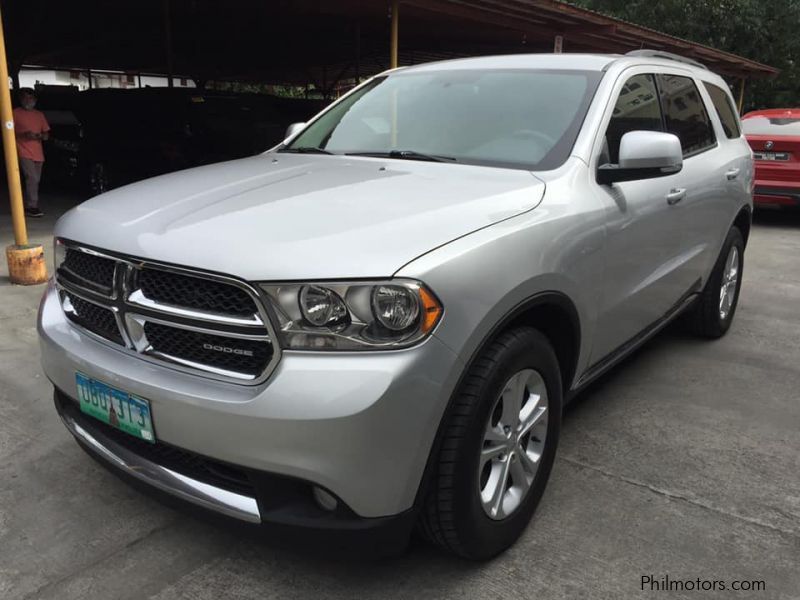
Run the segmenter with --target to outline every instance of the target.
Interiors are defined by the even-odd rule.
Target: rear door
[[[729,139],[719,125],[716,113],[704,87],[689,74],[664,72],[656,75],[667,131],[679,137],[683,150],[684,161],[680,187],[687,191],[682,200],[674,206],[674,225],[679,228],[684,244],[679,257],[687,277],[686,283],[699,290],[711,270],[728,229],[736,214],[735,207],[742,201],[736,190],[743,186],[747,178],[747,169],[741,144]],[[745,149],[748,160],[750,153]]]
[[[751,202],[754,171],[750,148],[743,134],[737,110],[729,90],[714,83],[697,80],[701,99],[711,119],[718,144],[707,153],[701,170],[709,180],[706,185],[713,191],[705,195],[704,202],[689,203],[687,213],[688,220],[687,229],[690,244],[703,249],[696,264],[697,275],[705,283],[713,268],[729,229],[740,209]]]

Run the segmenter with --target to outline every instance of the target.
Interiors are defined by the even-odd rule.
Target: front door
[[[685,173],[680,172],[666,177],[596,186],[596,191],[607,209],[607,260],[605,268],[603,291],[591,361],[597,363],[666,315],[693,286],[693,273],[687,261],[686,248],[687,239],[682,224],[681,202],[692,193]],[[618,90],[617,99],[606,131],[605,144],[598,163],[617,163],[620,141],[625,132],[640,130],[664,131],[665,127],[655,76],[648,72],[628,77]]]

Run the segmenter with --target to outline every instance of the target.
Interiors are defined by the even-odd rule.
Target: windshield
[[[745,134],[756,135],[779,136],[800,136],[800,118],[794,117],[774,117],[757,116],[748,118],[742,120],[742,127]]]
[[[589,104],[602,74],[598,72],[535,70],[443,70],[402,73],[378,78],[333,106],[281,151],[324,151],[337,154],[361,154],[420,160],[444,160],[461,163],[539,170],[559,167],[569,155]]]

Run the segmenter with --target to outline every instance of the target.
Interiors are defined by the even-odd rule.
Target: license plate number
[[[76,381],[80,408],[82,412],[135,437],[151,443],[156,443],[149,400],[123,391],[89,377],[82,373],[76,372]]]
[[[789,161],[789,154],[785,152],[754,152],[754,157],[756,160],[771,161]]]

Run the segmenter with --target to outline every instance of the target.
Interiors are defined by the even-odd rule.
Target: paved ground
[[[418,542],[405,557],[381,563],[345,562],[289,552],[238,537],[164,507],[125,486],[90,460],[71,440],[53,411],[50,387],[39,369],[34,319],[41,288],[11,287],[0,265],[0,599],[184,599],[347,598],[711,598],[800,598],[800,303],[800,215],[769,214],[759,218],[752,235],[738,317],[728,337],[714,343],[695,341],[673,327],[587,392],[567,413],[559,456],[538,515],[516,548],[489,564],[471,564],[451,559]],[[730,593],[641,592],[643,574],[659,579],[764,580],[767,591]],[[32,237],[49,247],[52,219],[32,223]],[[0,211],[0,241],[4,247],[11,240],[8,217]]]

